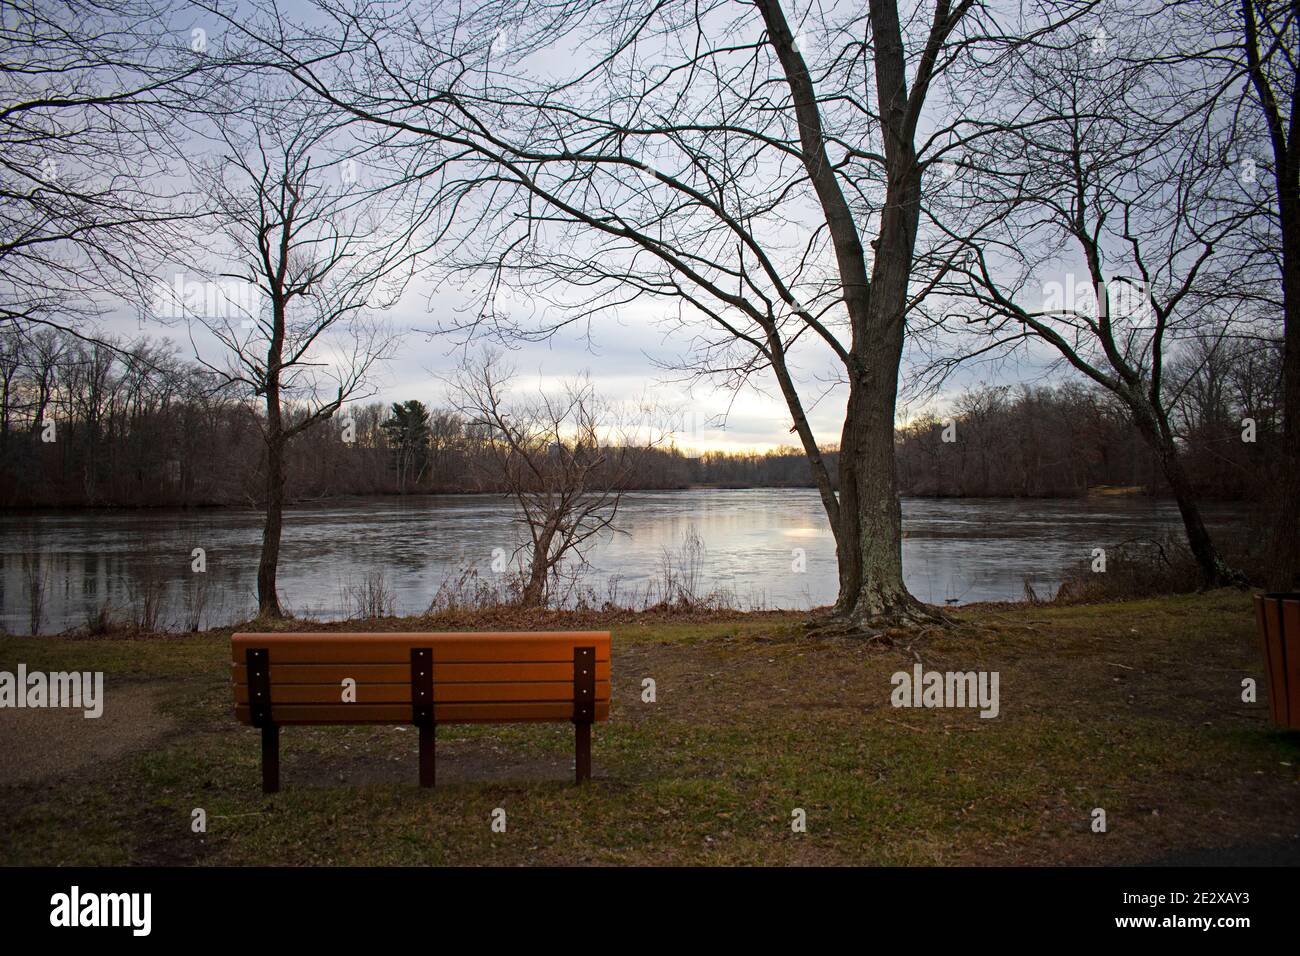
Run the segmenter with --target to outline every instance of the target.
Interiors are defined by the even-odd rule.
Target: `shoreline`
[[[259,502],[124,504],[116,503],[57,505],[0,505],[0,514],[99,513],[109,511],[128,511],[146,513],[173,511],[182,512],[262,511]],[[1155,502],[1174,502],[1172,495],[1150,494],[1138,486],[1101,486],[1090,487],[1085,494],[1065,496],[1037,495],[948,495],[900,494],[900,501],[919,501],[1078,502],[1119,499]],[[376,493],[335,495],[316,498],[286,499],[285,508],[306,509],[350,502],[415,501],[426,499],[472,498],[501,499],[509,496],[499,491],[433,491],[405,494]],[[816,494],[816,486],[810,485],[694,485],[671,488],[629,488],[625,494],[685,494],[705,492],[770,491],[805,491]],[[1204,498],[1206,504],[1252,506],[1258,502],[1247,498]]]

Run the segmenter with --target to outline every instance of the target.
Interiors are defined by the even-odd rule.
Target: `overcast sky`
[[[631,403],[647,398],[665,409],[665,423],[673,424],[675,445],[690,451],[760,451],[797,443],[785,404],[766,376],[737,394],[708,381],[689,382],[671,368],[690,346],[678,333],[672,335],[656,321],[656,308],[648,305],[611,310],[588,326],[563,329],[545,342],[512,343],[507,358],[517,371],[517,390],[555,389],[573,376],[589,374],[599,394],[607,400]],[[415,398],[433,407],[447,406],[445,378],[454,372],[466,349],[475,354],[488,342],[429,332],[436,322],[468,304],[468,296],[450,287],[433,293],[431,283],[417,281],[385,318],[405,335],[396,355],[373,376],[371,401],[396,402]],[[182,357],[193,358],[196,349],[204,360],[221,365],[222,349],[201,324],[159,320],[118,313],[109,319],[108,328],[126,337],[170,338]],[[942,412],[954,395],[967,386],[993,380],[1001,384],[1036,377],[1042,366],[1022,361],[1012,368],[964,370],[938,395],[900,408],[900,420],[931,410]],[[807,396],[826,394],[808,413],[819,441],[836,442],[843,419],[843,389],[817,384],[834,370],[830,364],[801,369]]]
[[[677,447],[692,451],[759,451],[797,443],[785,404],[767,376],[760,377],[737,395],[711,381],[683,382],[669,367],[690,350],[690,338],[660,322],[671,305],[640,303],[606,310],[589,325],[563,330],[544,342],[512,343],[510,361],[518,373],[518,390],[552,389],[571,377],[589,373],[602,399],[633,403],[647,398],[668,410]],[[443,377],[453,372],[467,347],[474,352],[483,344],[427,331],[469,306],[470,292],[451,285],[436,285],[430,277],[413,280],[401,302],[384,316],[405,338],[395,358],[385,364],[373,378],[369,401],[396,402],[416,398],[435,408],[448,405]],[[843,415],[844,390],[831,385],[836,366],[828,354],[802,351],[793,358],[808,416],[819,441],[837,442]],[[196,351],[211,364],[225,364],[218,343],[198,322],[189,327],[181,320],[161,321],[133,313],[112,315],[107,327],[123,336],[171,337],[182,356],[193,358]],[[1038,359],[1030,357],[1014,366],[966,368],[951,379],[940,394],[900,406],[900,420],[928,411],[943,412],[955,394],[968,386],[991,380],[1003,384],[1040,377],[1046,354],[1040,347]],[[168,283],[189,273],[163,270],[158,277]],[[905,359],[904,382],[912,364]]]

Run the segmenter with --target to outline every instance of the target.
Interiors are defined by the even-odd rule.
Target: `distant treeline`
[[[259,503],[263,497],[265,457],[259,408],[220,388],[215,374],[177,357],[167,343],[103,344],[48,330],[18,334],[9,329],[0,344],[0,500],[4,506],[191,506]],[[1126,486],[1160,495],[1159,466],[1114,401],[1088,386],[1067,384],[1051,386],[981,387],[956,400],[949,417],[916,419],[898,430],[898,467],[901,493],[920,496],[1079,497],[1095,486]],[[420,402],[360,405],[293,440],[286,491],[294,501],[352,495],[499,491],[476,429],[454,412],[427,409]],[[1247,358],[1211,355],[1169,379],[1179,390],[1177,422],[1189,469],[1203,498],[1250,499],[1265,495],[1261,477],[1270,474],[1278,423],[1274,366]],[[765,453],[690,453],[670,447],[645,451],[635,482],[637,488],[812,486],[806,457],[794,447]]]

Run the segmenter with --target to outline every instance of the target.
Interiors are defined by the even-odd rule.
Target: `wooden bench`
[[[336,724],[412,724],[419,728],[419,785],[430,788],[435,783],[435,728],[438,723],[495,723],[529,721],[572,721],[575,727],[576,781],[589,780],[591,723],[608,719],[610,696],[610,635],[606,632],[542,632],[528,633],[237,633],[232,637],[235,710],[238,720],[262,730],[262,776],[264,793],[279,790],[279,727],[291,725]]]

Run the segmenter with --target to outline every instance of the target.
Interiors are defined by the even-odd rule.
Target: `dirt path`
[[[158,689],[147,684],[114,686],[107,695],[103,715],[88,720],[79,709],[0,709],[0,784],[39,782],[72,775],[93,765],[145,747],[158,740],[172,728],[172,721],[159,712],[157,705]]]

